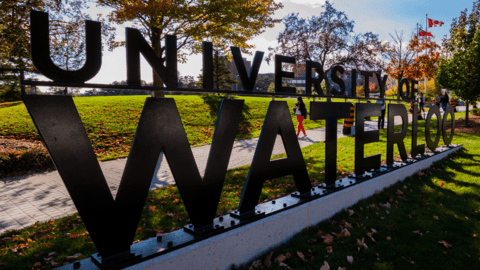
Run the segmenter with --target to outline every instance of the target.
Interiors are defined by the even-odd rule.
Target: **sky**
[[[389,34],[404,31],[404,38],[409,38],[411,33],[416,29],[417,23],[426,25],[426,13],[428,18],[444,22],[443,27],[428,28],[434,36],[434,40],[440,44],[443,36],[448,35],[451,23],[454,18],[459,16],[461,11],[472,8],[473,1],[451,0],[395,0],[391,1],[379,0],[330,0],[334,8],[345,13],[349,19],[355,21],[354,33],[372,32],[379,35],[379,39],[386,41],[393,41]],[[115,81],[126,80],[126,71],[125,48],[120,47],[111,52],[104,50],[102,60],[102,67],[98,74],[87,83],[96,83],[109,84]],[[275,0],[283,3],[284,8],[275,12],[274,17],[281,19],[291,13],[299,13],[300,17],[307,18],[320,15],[323,10],[324,0],[285,0],[281,1]],[[277,47],[277,35],[284,29],[284,23],[279,23],[273,28],[269,28],[261,34],[248,42],[256,46],[251,55],[243,55],[252,62],[255,51],[268,52],[268,47]],[[202,55],[191,55],[185,64],[179,63],[178,68],[181,76],[190,75],[197,77],[200,73],[202,62]],[[147,82],[152,82],[152,70],[142,56],[141,69],[141,78]],[[106,14],[110,10],[92,5],[86,12],[91,14],[92,18],[96,18],[98,13]],[[260,73],[273,73],[274,67],[272,61],[269,66],[264,60],[260,68]],[[125,40],[125,31],[124,26],[117,26],[117,41]]]

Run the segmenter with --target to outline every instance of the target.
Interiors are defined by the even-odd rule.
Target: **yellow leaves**
[[[440,182],[439,185],[441,187],[445,185],[444,182]]]
[[[174,199],[172,203],[175,204],[177,204],[179,201],[179,199]]]

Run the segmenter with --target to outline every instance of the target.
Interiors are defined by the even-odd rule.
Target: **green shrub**
[[[471,110],[472,114],[478,116],[480,116],[480,108],[475,108]]]

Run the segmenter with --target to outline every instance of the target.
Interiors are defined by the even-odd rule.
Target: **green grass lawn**
[[[124,157],[128,155],[145,100],[149,96],[109,96],[107,97],[73,97],[74,101],[98,159],[106,160]],[[192,147],[211,143],[214,131],[215,124],[222,96],[214,95],[195,96],[167,96],[175,99],[187,136]],[[40,140],[40,137],[23,103],[18,101],[13,103],[4,103],[0,105],[0,136],[5,136],[9,138],[33,140]],[[237,140],[258,137],[270,102],[271,98],[247,97],[233,97],[245,100],[242,117],[236,137]],[[323,126],[324,121],[318,121],[306,120],[304,124],[306,130]],[[292,109],[297,100],[293,99],[280,99],[275,100],[285,100]],[[292,120],[296,125],[296,117],[291,110]],[[310,100],[305,100],[308,109]]]
[[[465,149],[452,159],[437,163],[433,168],[406,180],[378,195],[361,202],[352,208],[356,214],[347,217],[343,212],[313,228],[304,231],[287,244],[274,251],[274,258],[288,252],[293,256],[283,262],[295,269],[318,269],[325,259],[336,269],[340,266],[362,269],[382,269],[416,267],[453,260],[453,255],[461,258],[463,266],[478,263],[480,245],[473,234],[479,234],[478,221],[475,212],[480,206],[477,179],[480,172],[480,134],[456,134],[453,143],[463,144]],[[0,266],[6,269],[48,269],[90,257],[96,250],[80,218],[76,214],[54,221],[36,224],[22,230],[7,232],[0,236]],[[178,229],[190,223],[176,185],[150,191],[135,237],[139,241]],[[249,168],[245,166],[228,171],[217,211],[221,215],[237,208]],[[325,144],[321,142],[301,149],[313,186],[324,181],[324,158]],[[266,181],[259,200],[264,202],[296,191],[292,176]],[[338,140],[338,175],[352,172],[354,161],[354,138],[345,137]],[[339,233],[343,218],[352,225],[350,237],[334,239],[332,254],[328,254],[320,236],[316,236],[320,229],[324,235],[332,232]],[[365,145],[366,156],[378,153],[385,159],[386,145],[386,130],[380,130],[380,142]],[[300,260],[296,252],[308,253],[309,248],[315,259],[305,262]],[[424,121],[420,121],[418,136],[419,143],[424,142]],[[359,253],[356,244],[356,239],[364,238],[369,250],[362,247]],[[392,205],[388,215],[383,208],[378,209],[379,204],[388,202]],[[454,247],[443,250],[438,241],[445,240]],[[372,236],[377,242],[373,242],[365,233],[373,228],[378,232]],[[356,264],[346,265],[346,255],[354,257]],[[317,244],[310,246],[305,241],[317,237]],[[410,133],[405,140],[407,150],[410,150]],[[404,193],[400,197],[394,193],[398,189]],[[411,232],[419,230],[423,236]],[[392,240],[385,240],[388,235]]]

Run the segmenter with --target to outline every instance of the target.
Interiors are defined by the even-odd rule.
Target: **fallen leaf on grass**
[[[440,182],[439,185],[441,187],[445,185],[444,182]]]
[[[304,254],[302,252],[298,251],[297,250],[297,254],[303,261],[307,262],[307,260],[305,258]]]
[[[331,253],[329,254],[333,253],[333,247],[331,246],[327,246],[326,249],[327,253]]]
[[[67,256],[66,258],[67,260],[72,259],[76,259],[81,256],[81,253],[77,253],[72,256]]]
[[[324,262],[324,266],[323,264],[320,268],[320,270],[330,270],[330,268],[329,264],[325,261]]]
[[[353,258],[352,256],[347,256],[347,261],[352,264],[353,264],[354,259]]]
[[[398,196],[403,195],[403,192],[401,190],[397,189],[396,193]]]
[[[271,258],[273,254],[273,250],[265,259],[264,261],[264,265],[267,267],[271,267],[272,265]]]
[[[415,234],[419,234],[417,235],[423,236],[423,234],[418,230],[412,232]]]
[[[351,209],[347,209],[348,214],[349,212],[349,216],[350,216],[354,215],[354,211]]]
[[[367,234],[368,238],[369,236],[373,242],[376,242],[372,236],[372,233],[368,232]]]
[[[351,235],[351,233],[345,228],[344,228],[341,233],[346,237],[352,236]]]
[[[474,236],[472,237],[477,238],[477,235],[475,234],[472,235]]]
[[[325,235],[323,235],[320,237],[324,239],[324,243],[327,244],[332,244],[333,242],[333,236],[329,234]]]
[[[41,263],[39,262],[36,263],[32,266],[36,267],[40,267],[41,265]]]
[[[469,219],[466,215],[465,219],[468,221]]]
[[[282,262],[280,262],[279,265],[280,267],[284,267],[288,269],[293,269],[290,267],[286,264]]]
[[[418,173],[419,176],[423,176],[424,174],[420,169]]]
[[[286,256],[282,254],[281,254],[275,258],[274,263],[277,262],[281,263],[282,262],[287,259],[287,256]]]
[[[443,239],[442,241],[438,241],[438,243],[442,244],[444,247],[449,248],[453,246],[449,244],[445,241]]]
[[[380,206],[384,208],[391,209],[391,206],[389,202],[388,202],[385,204],[379,203]]]
[[[392,239],[390,238],[392,237],[388,236],[385,238],[389,241]]]
[[[307,241],[309,245],[310,244],[311,245],[317,242],[317,239],[315,238],[313,238]]]
[[[346,270],[348,268],[344,267],[340,267],[336,270]]]
[[[261,268],[263,265],[261,260],[260,260],[257,260],[253,261],[253,262],[251,267],[256,268],[254,269]]]
[[[373,228],[371,229],[372,233],[377,233],[377,231]]]

